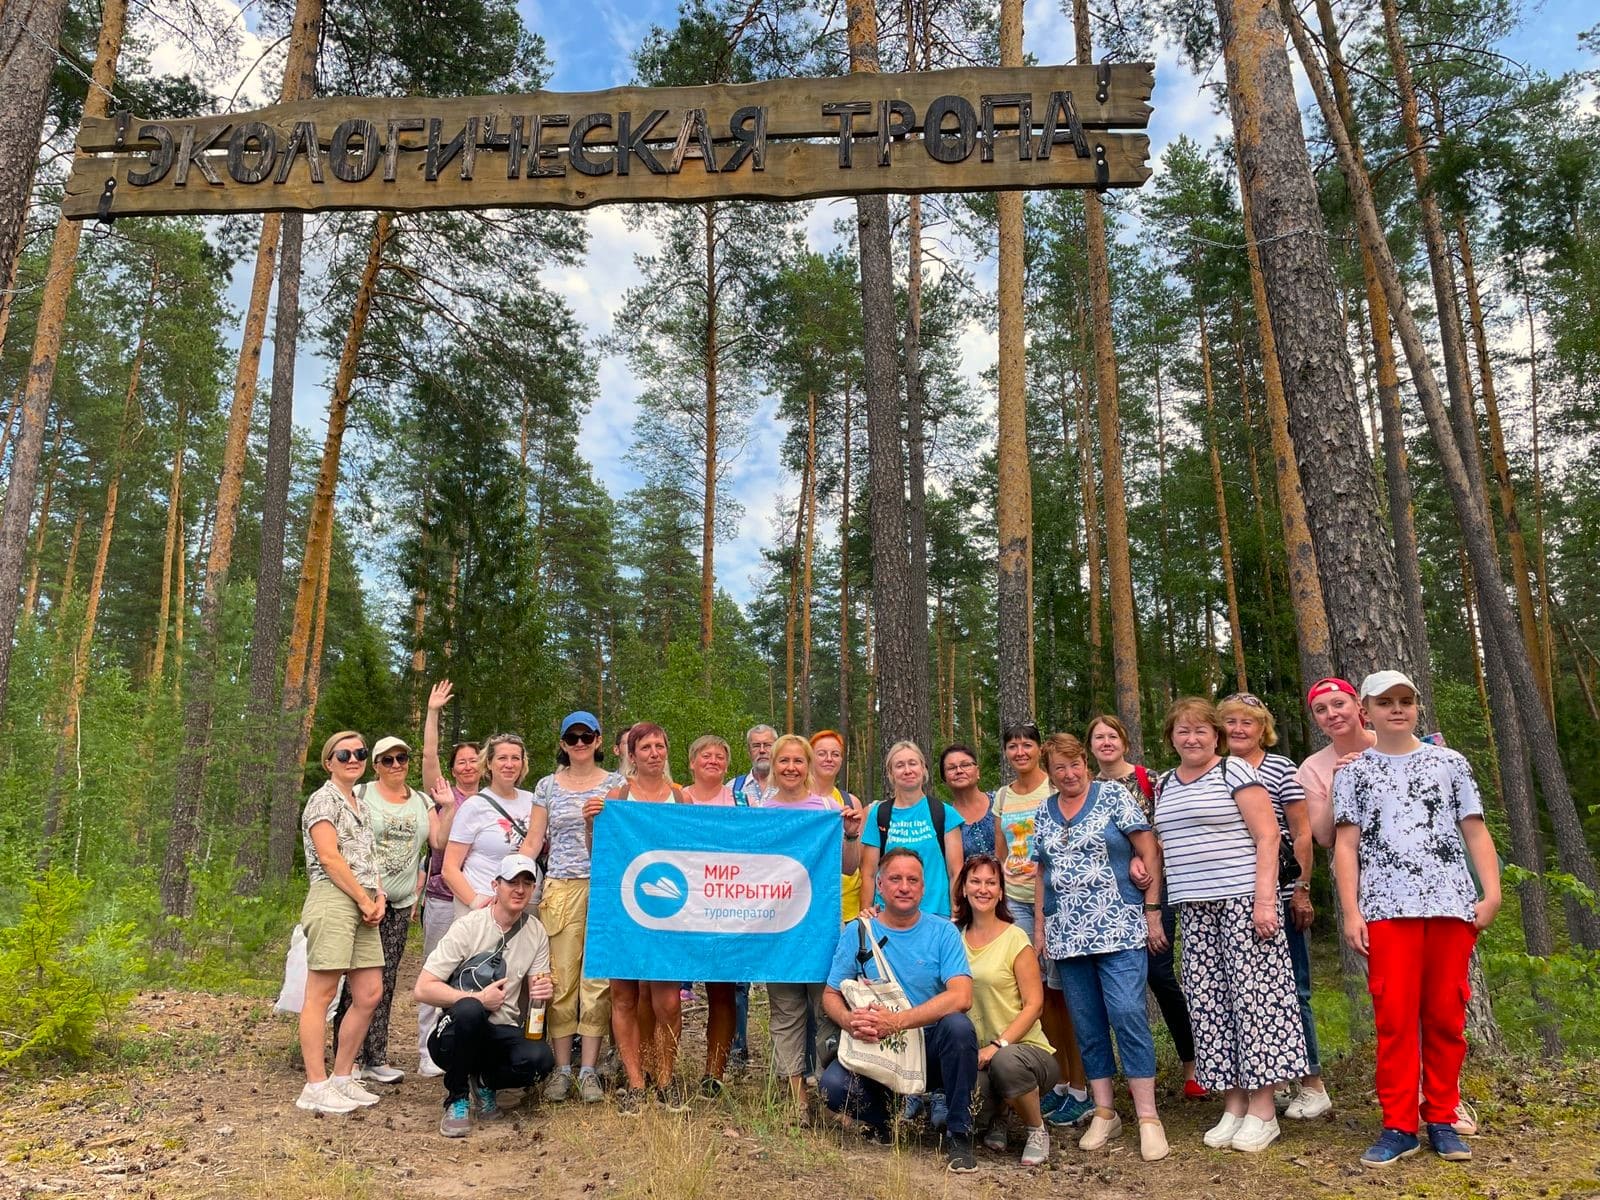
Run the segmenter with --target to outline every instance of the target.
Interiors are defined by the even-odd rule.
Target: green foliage
[[[80,1060],[92,1052],[96,1035],[115,1037],[119,1017],[133,993],[133,983],[145,971],[130,922],[87,927],[88,897],[94,885],[59,868],[30,879],[16,920],[0,931],[0,991],[8,1000],[0,1009],[0,1068],[12,1068],[57,1059]]]

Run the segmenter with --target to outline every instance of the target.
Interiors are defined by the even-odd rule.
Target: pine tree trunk
[[[21,414],[22,406],[23,383],[19,381],[18,385],[14,392],[11,403],[7,410],[3,431],[0,431],[0,461],[3,461],[6,450],[9,446],[16,423]]]
[[[1076,415],[1077,449],[1085,540],[1088,594],[1087,601],[1088,691],[1090,705],[1097,710],[1102,703],[1103,630],[1102,607],[1103,585],[1098,494],[1094,468],[1094,456],[1088,421],[1089,395],[1083,376],[1078,374],[1079,402]]]
[[[58,643],[65,630],[65,616],[74,597],[76,567],[86,515],[86,510],[80,506],[76,513],[65,562],[62,583],[53,607],[56,622],[55,637]]]
[[[284,214],[279,254],[277,307],[275,316],[273,370],[268,399],[268,437],[251,645],[247,734],[251,744],[240,774],[241,823],[256,833],[241,840],[239,861],[245,886],[261,879],[267,856],[276,746],[279,738],[277,689],[282,620],[282,585],[292,464],[292,411],[300,315],[300,293],[304,220],[300,213]],[[313,94],[312,79],[302,80],[301,95]]]
[[[925,378],[921,358],[923,263],[923,216],[921,196],[908,196],[907,318],[904,337],[905,387],[905,430],[908,478],[906,518],[909,543],[909,585],[912,621],[917,657],[915,666],[920,675],[915,718],[919,744],[934,727],[932,700],[937,691],[931,685],[928,657],[928,553],[925,424],[927,404]],[[920,68],[927,69],[930,32],[925,4],[922,23],[918,24],[915,0],[906,0],[905,15],[907,42],[907,70],[919,69],[918,31],[922,33]]]
[[[1248,690],[1247,675],[1227,504],[1217,436],[1212,361],[1208,323],[1204,305],[1199,305],[1198,316],[1202,376],[1206,406],[1206,436],[1220,540],[1220,562],[1222,568],[1237,688],[1241,693]]]
[[[706,400],[704,460],[704,485],[700,598],[700,649],[708,653],[713,643],[715,521],[718,450],[718,371],[720,352],[718,314],[719,301],[716,260],[715,202],[704,205],[706,273],[705,389]]]
[[[1032,669],[1034,629],[1031,607],[1032,543],[1031,469],[1027,430],[1024,325],[1023,198],[1021,192],[1002,192],[997,195],[998,223],[998,364],[997,445],[998,484],[997,507],[998,541],[997,624],[999,727],[1035,718]],[[1000,7],[1000,65],[1022,65],[1022,0],[1002,0]]]
[[[31,567],[22,612],[25,621],[33,617],[37,600],[43,559],[43,550],[48,530],[48,521],[55,483],[60,472],[59,464],[62,434],[61,426],[58,419],[55,437],[50,455],[51,467],[47,474],[34,539]]]
[[[817,500],[816,395],[808,392],[807,423],[807,452],[803,500],[805,531],[802,562],[801,605],[801,709],[802,729],[813,729],[812,718],[811,666],[812,658],[812,603],[813,569]]]
[[[44,806],[44,824],[39,863],[46,867],[61,823],[63,782],[69,761],[77,755],[81,703],[86,687],[97,619],[118,508],[123,467],[133,439],[138,392],[151,318],[159,292],[161,272],[158,260],[152,264],[150,286],[131,365],[106,492],[102,521],[82,626],[75,651],[64,709],[64,719]]]
[[[1302,682],[1307,683],[1332,675],[1331,635],[1314,545],[1308,521],[1304,489],[1290,428],[1288,408],[1253,224],[1248,190],[1241,189],[1251,290],[1261,354],[1266,414],[1272,444],[1274,472]]]
[[[1479,288],[1465,218],[1457,217],[1456,231],[1478,371],[1479,389],[1484,403],[1489,437],[1490,462],[1508,545],[1522,636],[1535,670],[1548,717],[1554,723],[1555,715],[1551,678],[1546,669],[1546,656],[1535,607],[1529,558],[1511,476]]]
[[[1382,429],[1382,450],[1389,515],[1394,538],[1396,570],[1415,671],[1413,675],[1425,713],[1438,720],[1431,679],[1431,651],[1425,615],[1420,572],[1420,556],[1409,477],[1396,361],[1391,333],[1388,304],[1370,252],[1363,244],[1360,248]],[[1365,168],[1349,83],[1330,0],[1316,0],[1319,23],[1328,53],[1329,72],[1337,108],[1357,162]]]
[[[394,215],[385,211],[376,218],[363,271],[357,288],[328,407],[328,424],[320,469],[309,515],[280,702],[284,734],[279,746],[271,810],[268,850],[268,877],[277,877],[290,869],[294,847],[294,818],[304,758],[304,730],[308,730],[316,683],[307,679],[320,674],[319,647],[312,647],[319,603],[327,588],[323,565],[329,561],[334,519],[334,506],[343,438],[361,348],[386,244],[393,231]]]
[[[1103,492],[1116,713],[1128,732],[1130,759],[1142,762],[1144,751],[1140,697],[1136,607],[1133,588],[1120,429],[1117,364],[1112,325],[1112,306],[1104,211],[1099,194],[1086,190],[1083,194],[1093,336]],[[1073,0],[1076,62],[1086,66],[1094,60],[1088,0]]]
[[[1249,220],[1260,262],[1265,295],[1301,475],[1319,481],[1306,494],[1307,514],[1324,593],[1339,599],[1327,611],[1335,669],[1354,679],[1381,667],[1415,668],[1395,599],[1397,587],[1392,545],[1384,529],[1359,398],[1356,393],[1316,191],[1284,43],[1284,29],[1273,0],[1216,0],[1226,62],[1228,89],[1242,189],[1248,192]]]
[[[867,407],[871,535],[873,562],[872,596],[873,684],[879,711],[875,725],[879,760],[896,740],[911,739],[925,746],[929,732],[917,715],[927,711],[926,629],[916,629],[911,591],[905,483],[891,241],[892,227],[885,197],[859,196],[857,203]],[[880,70],[876,13],[870,0],[846,0],[851,72],[876,73]]]
[[[1476,579],[1500,580],[1498,555],[1482,498],[1482,472],[1469,470],[1430,361],[1381,226],[1368,179],[1356,162],[1320,66],[1298,19],[1288,24],[1333,137],[1362,239],[1372,253],[1436,448],[1440,466]],[[1520,638],[1516,616],[1501,586],[1478,587],[1479,615],[1485,634],[1486,654],[1491,644],[1500,648],[1499,659],[1524,732],[1518,743],[1526,742],[1546,803],[1562,866],[1592,889],[1600,890],[1600,876],[1590,855],[1549,720],[1539,699],[1533,669]],[[1574,913],[1573,938],[1589,949],[1600,943],[1600,916]],[[1409,80],[1396,69],[1403,105]],[[1496,681],[1492,673],[1489,680],[1492,697]]]
[[[175,776],[172,813],[161,883],[162,908],[166,916],[187,916],[191,908],[189,860],[198,844],[199,802],[204,793],[214,705],[221,619],[241,495],[270,293],[283,218],[270,212],[263,217],[229,415],[201,599],[201,635],[185,713],[184,745]],[[305,81],[313,72],[324,0],[296,0],[280,102],[298,100]],[[180,935],[175,925],[163,941],[173,946]]]
[[[1171,556],[1166,489],[1166,436],[1160,350],[1158,345],[1154,357],[1153,381],[1156,416],[1158,484],[1159,542],[1161,549],[1161,588],[1165,620],[1164,641],[1166,660],[1166,699],[1169,704],[1175,697],[1176,659],[1176,628],[1172,587],[1167,585]],[[1293,560],[1291,556],[1291,578],[1293,578]]]
[[[0,348],[4,345],[16,272],[23,246],[24,229],[40,148],[44,113],[51,94],[50,80],[56,66],[56,51],[67,6],[66,0],[5,0],[0,5],[0,95],[7,99],[0,107],[0,278],[4,291],[0,296]],[[98,102],[102,115],[106,108],[103,96]]]
[[[182,484],[187,428],[187,395],[180,393],[174,424],[175,445],[170,476],[168,509],[162,560],[161,592],[150,669],[150,684],[152,695],[164,677],[167,644],[171,615],[171,591],[182,518]]]
[[[799,562],[804,534],[804,498],[809,468],[809,462],[803,469],[800,495],[797,499],[793,548],[788,557],[788,589],[784,633],[785,655],[785,703],[784,733],[791,733],[796,730],[795,717],[797,690],[797,652],[796,635],[799,606],[800,568]]]
[[[73,283],[83,222],[58,219],[36,321],[17,437],[0,522],[0,715],[4,712],[21,595],[22,571],[39,472],[45,427]],[[95,61],[82,113],[85,119],[106,117],[127,20],[128,0],[103,0]],[[17,91],[4,87],[7,103],[0,106],[0,128],[10,128],[13,114],[18,144],[0,146],[0,162],[25,164],[30,180],[37,155],[40,117],[29,117],[34,91]],[[53,66],[55,38],[44,38],[48,49],[42,77],[30,58],[16,61],[17,82],[43,88]],[[9,0],[1,13],[29,19],[30,14],[59,30],[60,14],[49,9],[51,0],[34,9],[35,0]],[[15,211],[16,233],[0,235],[13,239],[8,258],[0,261],[0,274],[10,276],[10,262],[20,248],[21,211]],[[7,83],[14,64],[8,59],[0,63],[0,83]],[[0,189],[0,205],[27,201],[26,185],[15,202]],[[18,26],[17,45],[36,45]],[[12,210],[0,208],[0,226],[12,222]],[[44,97],[38,97],[41,114]]]
[[[843,397],[843,418],[841,504],[839,528],[840,581],[839,590],[839,709],[836,726],[847,755],[850,751],[851,706],[850,701],[850,656],[849,620],[850,610],[849,533],[850,522],[853,421],[852,389],[847,384]]]

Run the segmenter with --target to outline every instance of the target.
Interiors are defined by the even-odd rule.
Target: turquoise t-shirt
[[[887,846],[880,844],[877,804],[867,813],[862,832],[863,845],[883,850],[903,845],[917,853],[923,865],[925,890],[921,905],[922,911],[946,917],[951,915],[950,880],[943,847],[935,837],[928,800],[925,795],[918,803],[906,808],[892,807]],[[958,831],[966,823],[954,807],[944,803],[944,833]],[[882,896],[875,896],[876,902],[881,908]]]
[[[876,920],[871,923],[873,935],[880,944],[882,953],[912,1006],[917,1006],[942,993],[951,978],[973,974],[960,933],[949,920],[935,919],[924,911],[912,927],[902,930],[891,928]],[[827,980],[828,986],[838,990],[843,980],[857,977],[861,939],[859,921],[850,921],[842,930]],[[875,960],[869,958],[860,972],[870,979],[880,981]]]

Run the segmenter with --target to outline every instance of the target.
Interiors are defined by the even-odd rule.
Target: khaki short
[[[302,909],[301,924],[307,939],[307,968],[314,971],[341,971],[384,966],[384,955],[378,927],[362,923],[359,908],[355,901],[330,881],[320,880],[311,885]]]

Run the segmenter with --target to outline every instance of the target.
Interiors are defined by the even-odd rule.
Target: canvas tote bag
[[[856,1039],[846,1030],[841,1030],[837,1057],[853,1073],[873,1080],[900,1094],[919,1094],[925,1091],[927,1077],[924,1032],[920,1027],[898,1032],[881,1041],[869,1042]],[[912,1007],[872,934],[870,918],[857,917],[861,948],[858,956],[858,976],[841,981],[840,992],[852,1011],[875,1003],[892,1011],[906,1011]],[[876,963],[879,982],[864,978],[864,965],[870,959]]]

